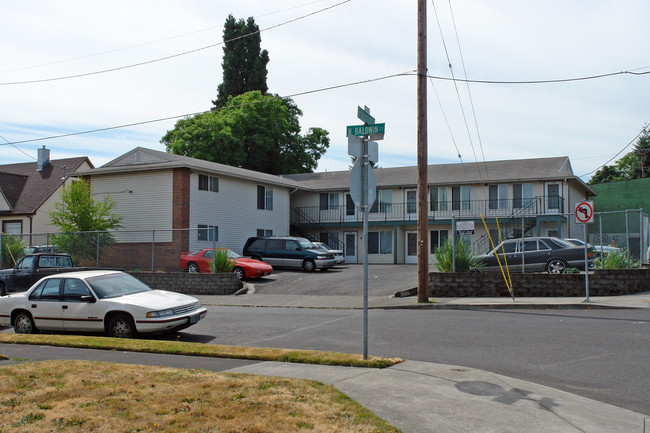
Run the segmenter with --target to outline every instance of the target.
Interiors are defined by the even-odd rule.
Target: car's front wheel
[[[548,263],[547,268],[547,272],[550,273],[561,274],[565,272],[567,266],[565,262],[561,260],[553,260]]]
[[[37,332],[34,322],[30,314],[25,312],[20,312],[16,317],[14,321],[14,330],[16,334],[32,334]]]
[[[107,330],[108,337],[121,338],[133,338],[136,333],[135,326],[131,318],[124,314],[121,314],[114,316],[110,319]]]
[[[236,275],[237,279],[241,281],[242,280],[245,278],[245,273],[243,269],[239,267],[235,267],[232,272]]]
[[[312,272],[314,271],[316,267],[314,261],[310,259],[308,259],[303,262],[303,269],[307,272]]]
[[[187,271],[190,273],[197,273],[199,272],[199,268],[197,264],[193,262],[190,262],[187,266]]]

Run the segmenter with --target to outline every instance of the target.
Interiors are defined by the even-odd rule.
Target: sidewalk
[[[238,360],[171,355],[11,344],[1,344],[0,352],[14,359],[18,358],[35,360],[56,359],[74,359],[147,365],[169,366],[176,368],[198,368],[215,371],[308,379],[334,385],[348,396],[406,433],[466,433],[470,432],[583,433],[647,433],[650,429],[650,414],[644,415],[566,392],[484,371],[465,367],[412,361],[407,361],[385,369],[377,369]]]
[[[572,309],[615,308],[647,308],[650,312],[650,291],[632,295],[590,297],[590,303],[585,302],[586,297],[554,297],[550,298],[530,297],[513,298],[507,297],[479,298],[429,298],[430,304],[417,304],[417,296],[399,296],[399,294],[411,294],[413,291],[402,291],[391,297],[385,296],[369,296],[368,301],[368,307],[374,309],[415,308],[472,309],[510,309],[514,308],[557,309],[567,308]],[[280,307],[309,308],[327,308],[360,309],[364,306],[363,296],[330,296],[259,294],[250,289],[247,294],[223,296],[200,295],[196,296],[204,305],[219,306]]]

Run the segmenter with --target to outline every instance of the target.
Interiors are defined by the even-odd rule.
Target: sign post
[[[594,206],[593,201],[585,201],[576,203],[574,212],[576,219],[576,223],[583,225],[584,231],[584,251],[585,273],[585,282],[586,298],[584,302],[589,303],[591,302],[589,297],[588,266],[588,247],[587,228],[587,224],[594,222]]]
[[[363,290],[364,302],[364,349],[363,360],[368,359],[368,212],[375,200],[376,188],[375,176],[370,165],[369,161],[378,162],[378,148],[377,143],[369,140],[383,140],[385,124],[375,124],[375,119],[370,114],[369,107],[358,107],[357,117],[364,122],[364,125],[350,126],[346,127],[346,135],[348,139],[348,153],[352,156],[357,158],[350,174],[350,195],[356,206],[361,208],[363,217],[363,244],[364,286]]]

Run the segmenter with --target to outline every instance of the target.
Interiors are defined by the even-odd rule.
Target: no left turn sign
[[[593,201],[584,201],[576,204],[575,211],[576,222],[585,224],[586,223],[592,223],[594,220],[594,208]]]

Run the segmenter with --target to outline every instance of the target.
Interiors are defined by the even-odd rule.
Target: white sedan
[[[132,338],[138,334],[171,332],[189,327],[205,317],[207,310],[196,298],[184,294],[160,290],[154,290],[131,275],[120,271],[79,271],[52,275],[42,279],[25,292],[13,293],[0,298],[0,325],[13,326],[16,333],[29,334],[44,330],[102,332],[111,337]]]

